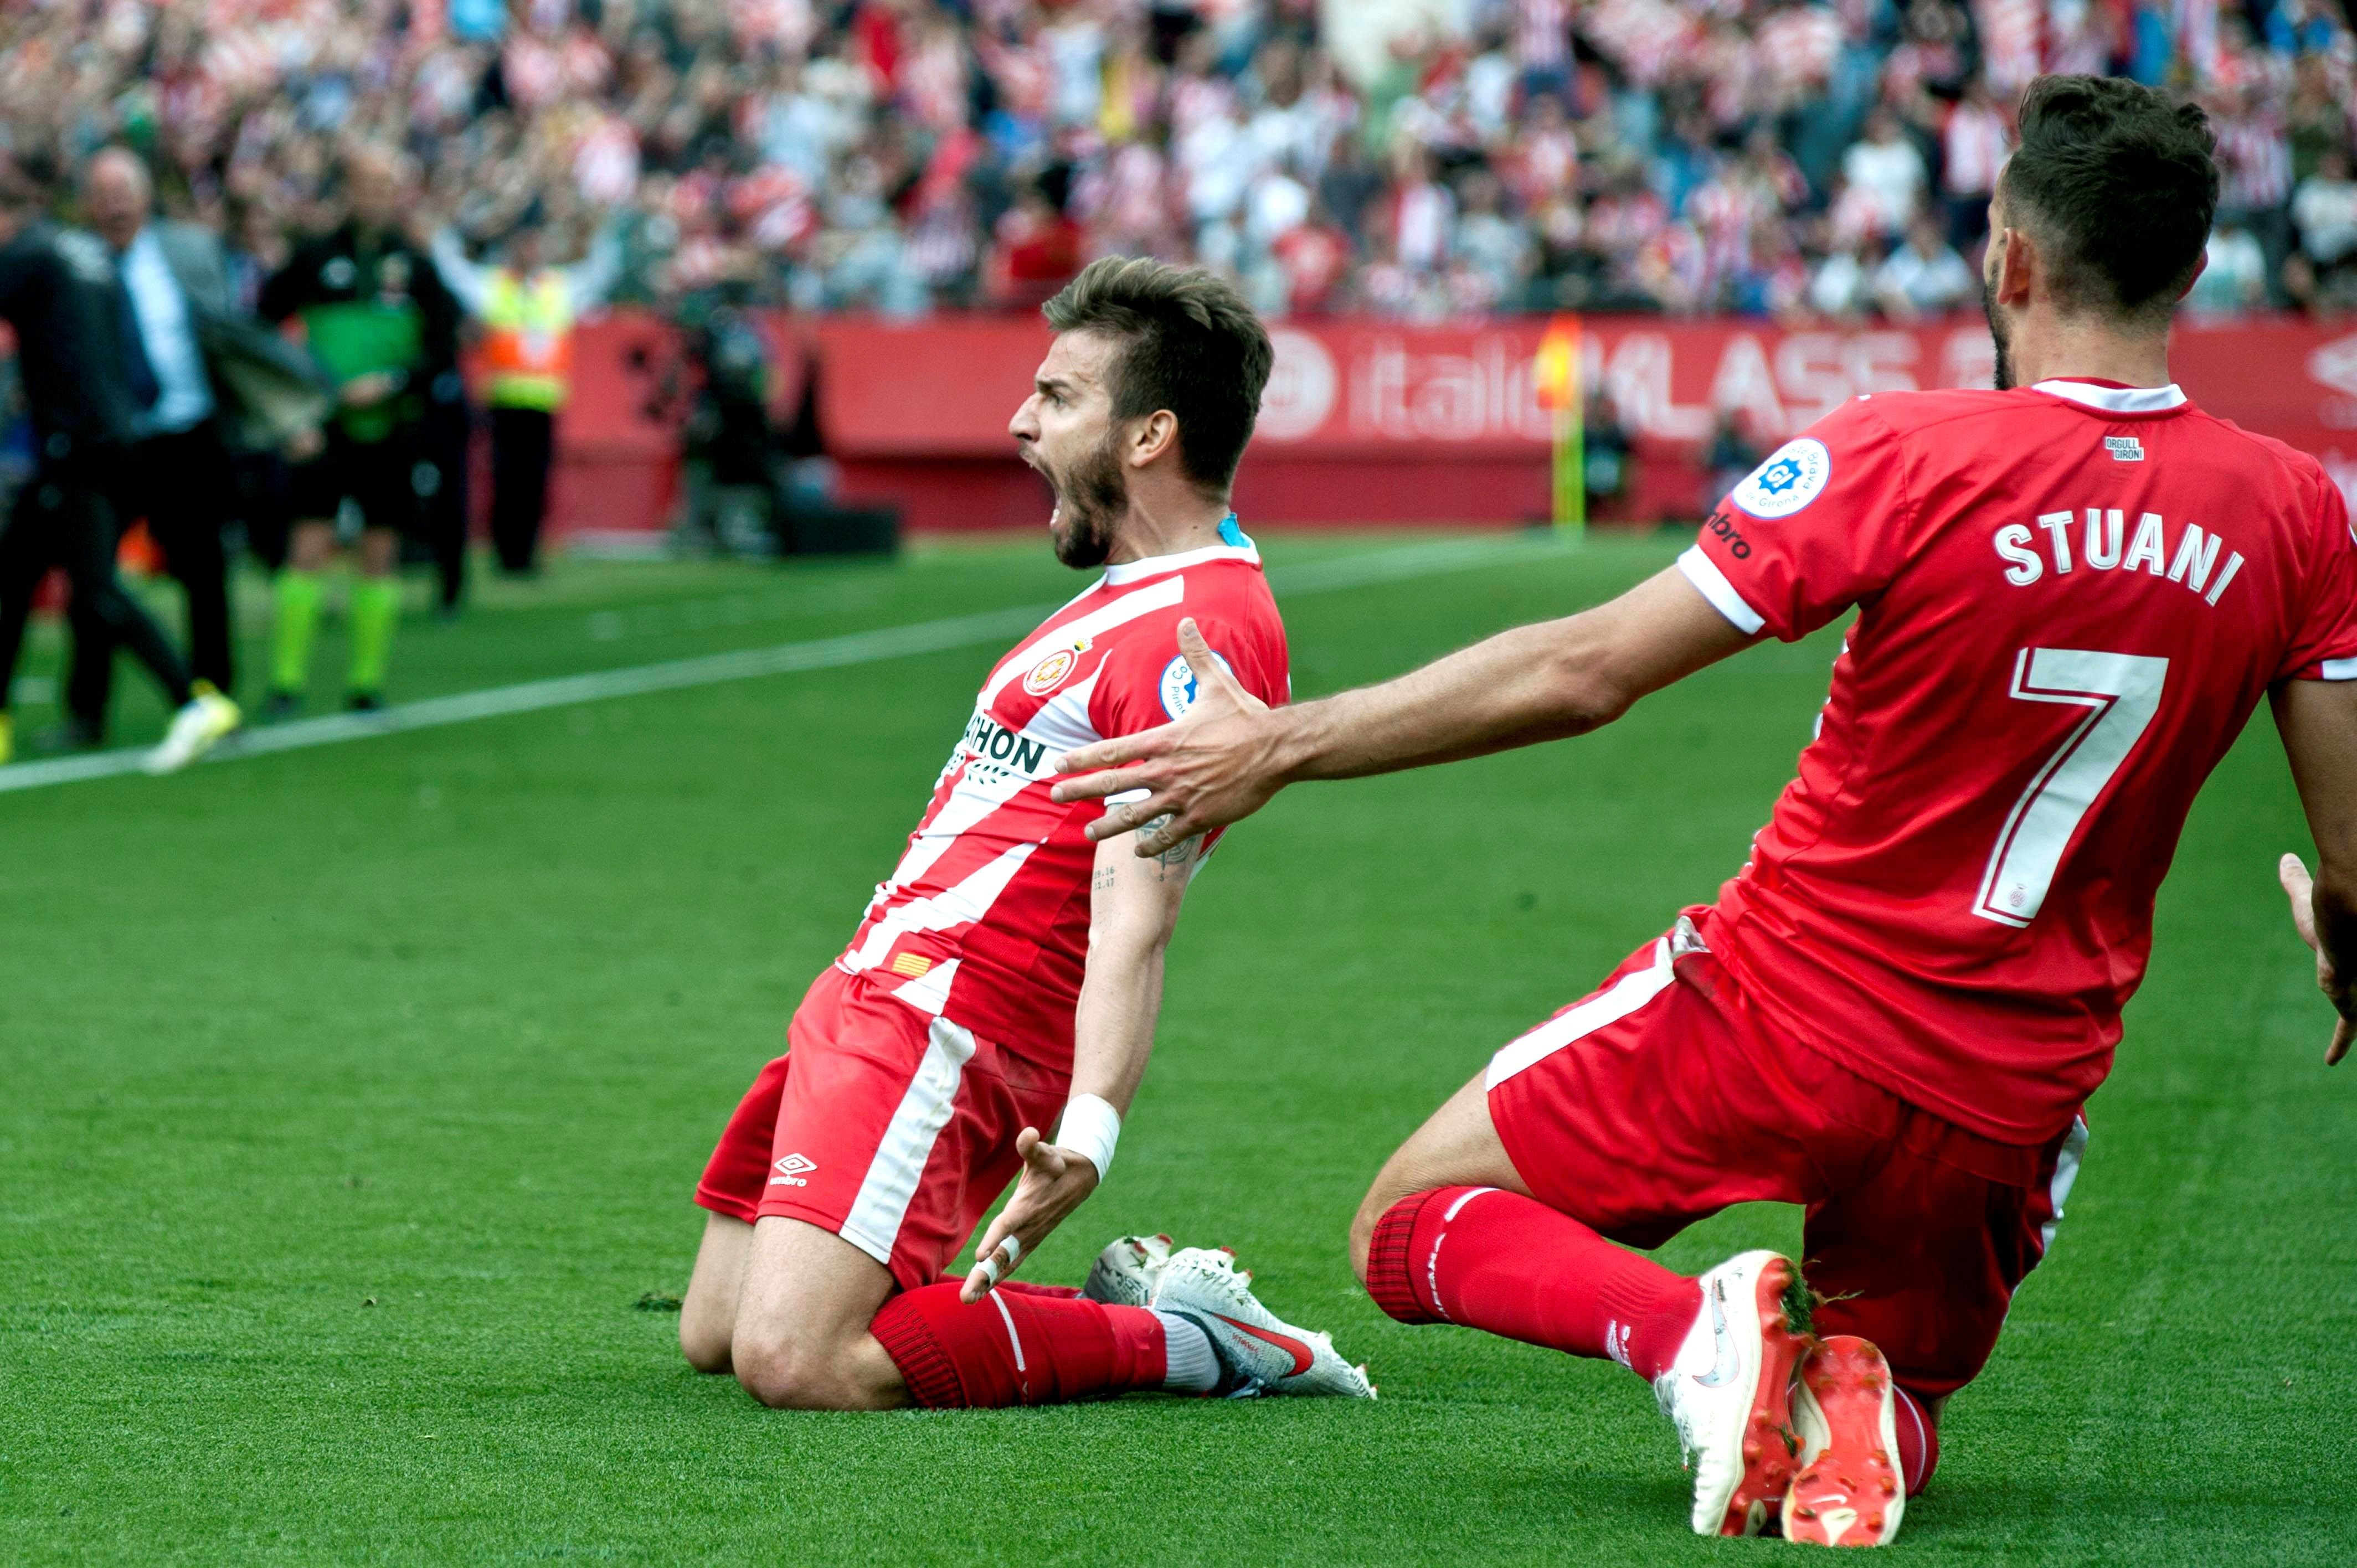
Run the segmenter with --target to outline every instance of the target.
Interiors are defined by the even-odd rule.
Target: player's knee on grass
[[[712,1212],[707,1217],[689,1285],[682,1307],[679,1334],[683,1356],[695,1370],[711,1375],[731,1370],[732,1345],[753,1227],[742,1219]]]
[[[742,1334],[731,1347],[732,1367],[741,1386],[767,1407],[786,1410],[847,1411],[888,1408],[901,1402],[887,1397],[872,1361],[883,1356],[879,1347],[872,1357],[860,1356],[860,1343],[836,1344],[794,1337],[751,1342]]]
[[[734,1327],[733,1314],[724,1315],[708,1309],[699,1312],[693,1295],[683,1305],[679,1328],[681,1351],[691,1367],[699,1373],[716,1374],[730,1371]]]
[[[1477,1075],[1455,1092],[1391,1155],[1375,1177],[1354,1217],[1350,1234],[1351,1255],[1356,1276],[1366,1284],[1375,1235],[1384,1215],[1401,1201],[1418,1193],[1454,1186],[1485,1186],[1526,1192],[1491,1121],[1483,1077]]]

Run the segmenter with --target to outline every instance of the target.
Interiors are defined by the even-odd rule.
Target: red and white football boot
[[[1810,1293],[1792,1262],[1770,1251],[1742,1253],[1700,1275],[1704,1305],[1669,1369],[1654,1380],[1657,1402],[1676,1426],[1695,1486],[1692,1525],[1702,1535],[1757,1535],[1775,1518],[1794,1471],[1799,1443],[1792,1425],[1791,1393],[1795,1369],[1809,1347]]]
[[[1784,1536],[1792,1541],[1842,1547],[1872,1547],[1889,1543],[1898,1534],[1907,1494],[1898,1460],[1895,1390],[1889,1365],[1875,1344],[1852,1335],[1824,1338],[1803,1361],[1792,1413],[1802,1444],[1799,1469],[1792,1480],[1782,1510]]]

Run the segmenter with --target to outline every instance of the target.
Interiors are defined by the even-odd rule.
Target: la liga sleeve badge
[[[1802,437],[1784,444],[1730,493],[1728,500],[1747,513],[1760,519],[1780,519],[1800,511],[1815,499],[1830,478],[1831,460],[1826,446],[1814,438]]]
[[[1171,660],[1163,672],[1159,683],[1159,693],[1161,703],[1169,717],[1175,720],[1190,709],[1196,700],[1199,684],[1191,668],[1182,655]],[[1232,668],[1222,655],[1214,652],[1213,657],[1222,670],[1232,675]]]

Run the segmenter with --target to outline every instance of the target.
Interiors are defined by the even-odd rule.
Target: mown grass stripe
[[[835,669],[1009,639],[1030,630],[1058,606],[1035,604],[831,637],[522,682],[411,702],[373,713],[329,715],[242,731],[221,745],[209,760],[221,761],[307,748],[612,699],[775,675]],[[1562,549],[1550,538],[1489,537],[1422,542],[1270,571],[1273,588],[1287,597],[1325,593],[1528,559]],[[22,791],[137,772],[146,747],[128,747],[0,768],[0,792]]]

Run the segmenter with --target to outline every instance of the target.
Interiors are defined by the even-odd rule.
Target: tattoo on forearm
[[[1163,869],[1161,875],[1166,877],[1170,871],[1181,869],[1190,864],[1200,843],[1200,834],[1182,841],[1163,851],[1154,857]],[[1171,822],[1171,814],[1165,814],[1142,826],[1140,832],[1149,837]]]

